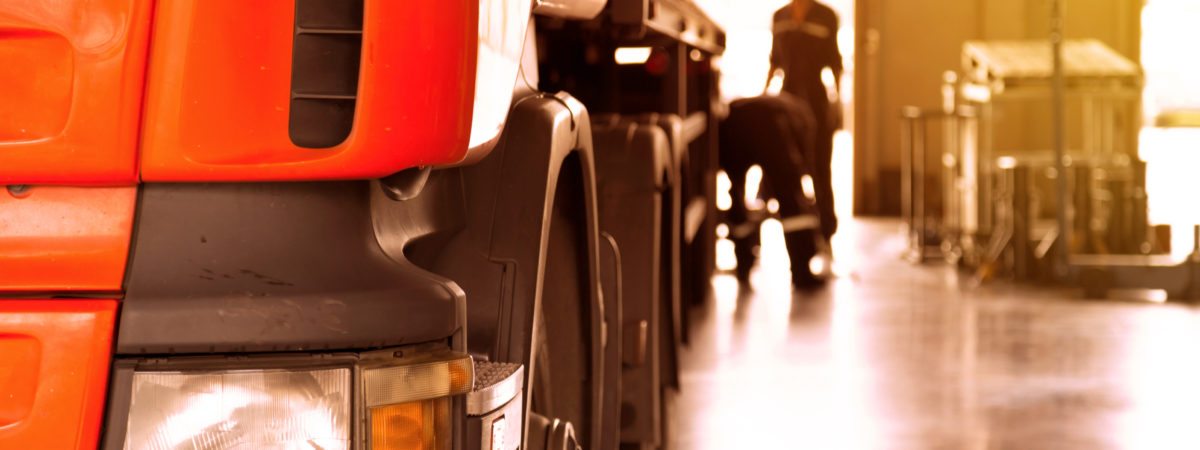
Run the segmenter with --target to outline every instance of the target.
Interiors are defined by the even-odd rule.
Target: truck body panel
[[[135,209],[137,187],[83,187],[36,186],[0,190],[0,292],[120,292],[124,276]]]
[[[379,178],[410,167],[454,163],[465,157],[470,130],[477,45],[477,6],[466,0],[433,2],[361,1],[361,15],[331,22],[304,14],[304,8],[323,3],[313,0],[258,2],[251,9],[241,0],[187,0],[160,3],[155,13],[155,29],[150,61],[145,125],[143,129],[142,179],[146,181],[233,181]],[[352,125],[344,139],[318,149],[296,143],[306,129],[346,119],[345,108],[352,110]],[[333,128],[311,132],[322,136],[302,138],[317,142],[343,130]]]
[[[5,361],[0,370],[0,425],[0,448],[94,448],[98,439],[104,407],[114,320],[118,302],[114,300],[81,300],[39,299],[0,301],[0,360]]]
[[[0,184],[130,184],[136,181],[137,143],[150,21],[151,2],[147,0],[71,0],[51,2],[16,0],[6,0],[0,3],[0,83],[5,87],[5,94],[0,97],[0,168]]]

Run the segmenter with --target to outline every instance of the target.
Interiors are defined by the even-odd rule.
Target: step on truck
[[[669,442],[669,398],[678,386],[678,348],[687,341],[686,307],[704,294],[713,264],[717,89],[713,60],[725,46],[721,29],[695,5],[685,0],[474,0],[438,1],[332,0],[0,0],[0,321],[0,449],[491,449],[662,448]],[[645,57],[616,61],[628,49]]]

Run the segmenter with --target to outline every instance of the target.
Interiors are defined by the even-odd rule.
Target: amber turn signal
[[[439,450],[452,448],[452,423],[450,419],[450,398],[444,398],[377,407],[370,410],[371,433],[371,449],[376,450]]]

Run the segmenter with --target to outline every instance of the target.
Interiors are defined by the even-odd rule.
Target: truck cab
[[[724,49],[721,31],[698,7],[684,0],[472,0],[444,2],[357,0],[288,0],[248,4],[232,0],[0,1],[0,82],[9,87],[0,102],[0,381],[0,448],[207,449],[243,448],[467,449],[660,447],[666,444],[662,406],[674,385],[674,350],[686,341],[685,300],[702,294],[712,263],[716,82],[711,59]],[[636,236],[621,222],[623,205],[641,200],[660,206],[640,212],[657,224]],[[614,51],[633,46],[649,48],[652,59],[632,66],[616,63]],[[631,129],[650,140],[614,139]],[[651,246],[632,244],[647,235]]]

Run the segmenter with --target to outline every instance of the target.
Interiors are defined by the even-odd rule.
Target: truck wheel
[[[540,308],[535,314],[534,369],[532,375],[531,412],[555,421],[569,422],[578,441],[591,447],[592,440],[593,412],[600,401],[599,390],[593,379],[593,348],[590,317],[594,291],[592,269],[589,264],[584,196],[578,184],[568,181],[575,178],[566,173],[579,167],[569,161],[564,167],[564,178],[560,181],[555,197],[548,238]],[[530,433],[537,431],[530,427]]]

